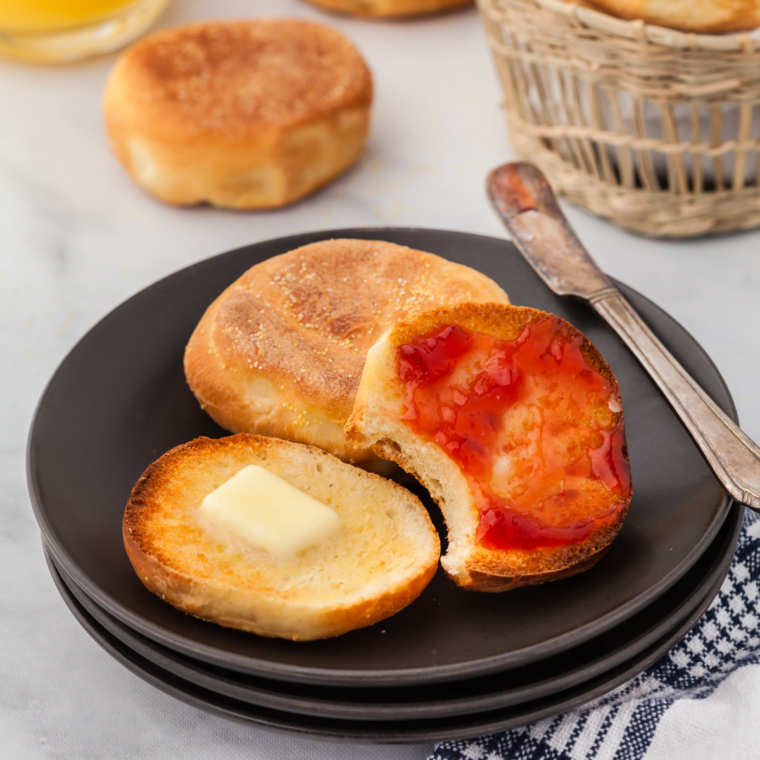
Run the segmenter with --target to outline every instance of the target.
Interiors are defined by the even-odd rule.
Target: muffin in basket
[[[593,0],[589,3],[590,7],[598,6],[601,10],[623,19],[641,21],[684,31],[700,33],[727,33],[753,30],[760,27],[760,0],[670,0]]]

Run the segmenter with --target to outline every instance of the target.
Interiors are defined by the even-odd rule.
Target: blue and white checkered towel
[[[668,710],[681,700],[702,700],[710,696],[725,679],[740,668],[760,664],[760,516],[747,510],[736,553],[728,575],[715,600],[691,631],[666,655],[639,676],[582,708],[526,726],[475,740],[446,742],[437,746],[429,760],[642,760],[652,745],[656,730]],[[750,729],[756,741],[753,745],[742,744],[741,759],[730,749],[731,738],[724,736],[724,751],[709,754],[717,760],[760,759],[760,703],[756,694],[748,696],[752,703],[744,708],[756,729]],[[721,725],[703,726],[706,730],[719,732],[728,728],[723,720],[717,720]]]

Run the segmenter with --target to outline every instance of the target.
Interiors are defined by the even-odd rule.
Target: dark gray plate
[[[209,665],[174,652],[129,629],[97,604],[56,563],[48,549],[49,560],[61,576],[69,591],[96,622],[123,644],[154,665],[199,687],[248,704],[294,713],[346,720],[401,721],[470,715],[530,702],[582,684],[623,664],[658,643],[664,646],[675,622],[688,618],[697,609],[703,609],[717,592],[728,571],[741,527],[743,510],[738,509],[731,512],[715,540],[683,578],[650,605],[623,623],[586,643],[555,656],[503,673],[444,684],[395,688],[350,688],[295,684],[236,673]]]
[[[731,505],[682,426],[647,375],[615,335],[590,308],[553,296],[510,244],[502,240],[454,232],[393,228],[345,230],[307,234],[252,245],[193,265],[145,289],[110,313],[79,342],[55,373],[38,406],[29,438],[28,473],[31,497],[44,536],[61,565],[98,604],[134,630],[180,653],[229,669],[277,679],[329,685],[410,685],[470,678],[526,665],[577,646],[620,624],[650,604],[689,570],[715,537]],[[121,543],[121,516],[132,486],[144,469],[167,449],[200,435],[220,436],[225,434],[203,413],[184,383],[181,354],[191,332],[212,299],[251,265],[309,242],[340,236],[387,240],[427,250],[479,269],[504,286],[514,302],[549,310],[571,321],[597,345],[619,379],[624,402],[635,494],[626,523],[609,554],[591,571],[563,581],[495,595],[462,592],[440,572],[418,600],[387,622],[331,640],[299,644],[257,637],[190,618],[148,593],[132,570]],[[716,368],[695,341],[676,322],[640,294],[620,286],[656,334],[724,410],[736,418],[730,396]]]
[[[181,701],[208,712],[274,732],[305,735],[311,738],[338,741],[384,743],[408,743],[470,738],[523,725],[579,707],[608,692],[649,667],[676,643],[695,623],[707,607],[720,585],[714,586],[706,598],[684,618],[678,619],[661,639],[628,660],[570,689],[553,691],[549,696],[510,707],[439,719],[423,719],[384,721],[331,719],[309,711],[302,714],[296,714],[240,701],[200,686],[156,665],[112,635],[82,606],[61,577],[52,561],[48,559],[51,575],[62,597],[80,623],[96,642],[124,666],[147,682]]]

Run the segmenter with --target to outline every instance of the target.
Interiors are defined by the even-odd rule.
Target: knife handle
[[[595,301],[593,307],[619,335],[650,375],[682,421],[718,479],[731,497],[755,510],[760,512],[760,449],[709,397],[651,331],[623,295],[618,292]]]

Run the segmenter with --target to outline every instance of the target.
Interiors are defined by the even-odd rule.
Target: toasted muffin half
[[[138,577],[150,591],[184,612],[218,624],[262,635],[303,641],[336,636],[381,621],[407,606],[421,593],[436,571],[440,549],[439,538],[424,507],[414,495],[395,483],[345,463],[314,447],[253,435],[241,434],[216,440],[200,438],[171,450],[150,466],[135,485],[126,508],[123,523],[124,546]],[[261,466],[338,513],[343,526],[337,533],[285,560],[208,523],[199,510],[204,498],[249,464]]]
[[[622,526],[632,494],[620,394],[615,377],[595,347],[566,321],[534,309],[498,304],[465,304],[421,313],[390,328],[369,352],[353,411],[345,429],[350,439],[403,466],[426,486],[446,517],[450,547],[441,562],[448,575],[466,589],[499,591],[566,577],[591,567],[604,554]]]

